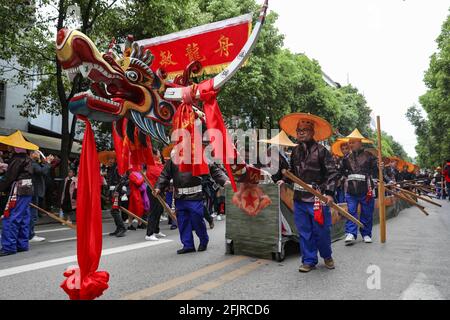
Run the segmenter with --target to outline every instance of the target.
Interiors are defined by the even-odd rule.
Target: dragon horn
[[[213,78],[214,84],[214,89],[216,90],[222,87],[227,81],[231,79],[238,70],[246,61],[255,47],[261,32],[267,14],[268,4],[268,0],[265,0],[265,2],[261,9],[259,18],[249,38],[244,46],[240,52],[227,68],[219,74]],[[164,95],[164,99],[171,101],[182,101],[182,97],[183,87],[179,87],[175,88],[167,88]],[[200,92],[197,91],[196,95],[196,99],[200,99]]]

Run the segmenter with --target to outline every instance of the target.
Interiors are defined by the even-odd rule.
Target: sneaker
[[[156,234],[156,236],[161,237],[166,237],[166,235],[160,232]]]
[[[160,221],[168,221],[168,218],[164,216],[161,216]]]
[[[347,234],[346,238],[345,239],[345,245],[352,245],[354,243],[355,239],[354,235],[352,234]]]
[[[46,240],[46,238],[37,236],[36,235],[31,239],[30,238],[29,242],[41,242]]]
[[[171,225],[170,230],[174,230],[178,228],[176,225]]]
[[[372,240],[370,236],[367,235],[363,237],[364,242],[367,243],[372,243]]]
[[[138,226],[138,220],[137,219],[133,219],[131,223],[131,225],[135,228],[139,227]]]
[[[150,236],[145,236],[145,240],[148,241],[159,241],[159,239],[153,234]]]
[[[316,268],[314,267],[316,266],[311,265],[303,264],[299,267],[299,272],[306,273]]]
[[[222,220],[222,216],[220,215],[218,215],[217,218],[218,221],[221,221]]]

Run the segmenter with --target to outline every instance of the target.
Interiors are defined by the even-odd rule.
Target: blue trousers
[[[206,225],[204,221],[203,206],[203,200],[180,200],[175,201],[176,208],[176,212],[180,237],[184,249],[194,249],[194,240],[192,232],[194,230],[200,241],[200,245],[205,246],[209,243],[209,238],[207,232]]]
[[[29,204],[32,200],[32,196],[18,196],[16,204],[14,208],[10,209],[10,213],[9,217],[3,219],[3,227],[1,241],[3,251],[8,252],[15,253],[18,251],[27,251],[29,247],[28,239],[29,240],[30,212]]]
[[[343,187],[338,187],[336,190],[335,197],[334,197],[336,201],[334,202],[339,203],[344,203],[345,201],[345,193],[343,189]]]
[[[329,207],[323,205],[324,223],[323,227],[314,220],[314,203],[298,201],[294,201],[294,216],[296,225],[300,238],[300,248],[302,256],[302,263],[315,266],[318,262],[317,252],[319,252],[321,257],[328,260],[332,256],[331,243],[331,213]]]
[[[367,204],[366,199],[366,195],[357,196],[346,193],[346,199],[349,213],[356,218],[358,218],[358,212],[357,214],[358,205],[361,204],[361,210],[360,221],[364,224],[364,228],[360,229],[361,236],[372,236],[373,215],[374,209],[375,200],[373,197]],[[353,234],[356,240],[357,236],[358,226],[350,220],[347,220],[345,226],[345,231],[348,235],[348,233]]]

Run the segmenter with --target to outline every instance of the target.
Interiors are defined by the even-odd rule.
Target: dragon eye
[[[139,76],[137,72],[135,71],[126,71],[126,77],[131,81],[136,82],[138,80]]]

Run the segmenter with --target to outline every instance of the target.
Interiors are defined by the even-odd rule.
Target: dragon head
[[[80,74],[91,81],[90,90],[78,93],[69,101],[69,108],[72,113],[83,115],[91,119],[106,122],[116,121],[128,117],[142,132],[150,135],[154,138],[163,142],[167,142],[164,127],[171,125],[172,118],[175,112],[175,105],[168,101],[164,100],[162,95],[165,84],[162,71],[153,72],[150,67],[153,60],[153,55],[135,42],[132,36],[128,36],[123,53],[120,57],[112,50],[113,42],[108,52],[102,54],[87,36],[76,30],[62,29],[58,31],[56,43],[57,47],[57,57],[69,80],[73,81],[76,75]]]

